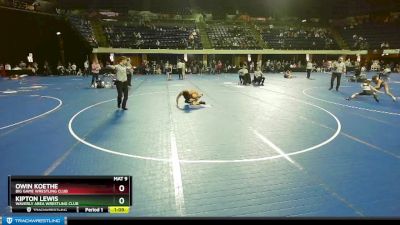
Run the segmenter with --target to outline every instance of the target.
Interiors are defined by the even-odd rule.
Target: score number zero
[[[120,197],[118,201],[119,203],[119,204],[123,205],[125,202],[125,198],[124,197]],[[120,192],[124,192],[125,190],[125,186],[123,185],[119,185],[118,189]]]
[[[128,177],[114,177],[114,181],[128,181]],[[125,203],[125,199],[124,197],[120,197],[118,201],[119,204],[123,205]],[[118,189],[120,192],[124,192],[125,190],[125,186],[123,185],[119,185]]]

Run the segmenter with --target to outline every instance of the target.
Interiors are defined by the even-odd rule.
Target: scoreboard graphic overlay
[[[132,204],[132,176],[9,176],[8,182],[9,190],[9,194],[8,205],[13,213],[112,213],[128,213]]]

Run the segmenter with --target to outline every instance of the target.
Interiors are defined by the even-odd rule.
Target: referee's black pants
[[[307,69],[307,77],[309,80],[309,77],[310,79],[311,69]]]
[[[117,99],[118,103],[118,108],[120,108],[121,107],[121,103],[122,101],[122,108],[126,108],[126,104],[128,99],[128,81],[123,81],[125,82],[120,81],[116,81],[116,84],[118,95]]]
[[[331,78],[331,84],[330,89],[332,89],[333,88],[334,80],[337,79],[336,90],[338,91],[340,85],[341,77],[342,74],[337,72],[333,72]]]

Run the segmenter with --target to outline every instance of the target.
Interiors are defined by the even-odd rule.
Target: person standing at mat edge
[[[133,67],[132,67],[130,58],[127,58],[127,76],[128,86],[131,87],[131,81],[133,73]]]
[[[184,75],[185,71],[184,72],[185,68],[185,63],[183,63],[179,58],[178,60],[177,67],[179,76],[180,77],[178,78],[183,80],[184,79]]]
[[[92,87],[96,87],[97,80],[99,79],[99,73],[101,69],[101,67],[99,63],[96,58],[96,60],[93,60],[92,67],[92,81],[91,83]]]
[[[127,57],[123,56],[120,59],[119,64],[118,64],[114,66],[110,65],[109,67],[115,70],[116,70],[116,79],[115,83],[117,88],[118,95],[117,100],[117,107],[121,109],[121,101],[122,103],[122,108],[123,110],[127,110],[126,104],[128,99],[128,82],[127,71],[129,67],[129,63],[128,62]]]
[[[336,90],[337,91],[339,90],[340,82],[342,74],[345,74],[346,72],[346,66],[344,62],[344,58],[343,57],[339,57],[339,61],[333,63],[333,70],[331,78],[331,85],[329,89],[330,90],[334,89],[333,88],[333,84],[335,79],[337,79]]]
[[[310,79],[310,75],[312,71],[313,67],[313,65],[310,59],[307,63],[306,69],[307,73],[307,78]]]

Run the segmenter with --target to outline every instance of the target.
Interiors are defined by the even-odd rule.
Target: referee
[[[122,108],[123,110],[127,110],[126,104],[128,99],[128,84],[127,71],[129,66],[128,62],[128,58],[124,56],[123,55],[120,59],[119,64],[118,64],[114,66],[108,66],[111,68],[116,70],[116,79],[115,83],[117,88],[118,95],[117,100],[117,107],[121,109],[121,101],[122,103]]]
[[[339,62],[335,62],[333,66],[334,67],[334,71],[332,73],[331,80],[331,84],[329,90],[332,90],[333,88],[334,80],[337,79],[336,90],[337,92],[339,89],[340,83],[342,74],[345,74],[346,72],[346,66],[344,62],[344,58],[342,57],[340,57],[339,60]]]

